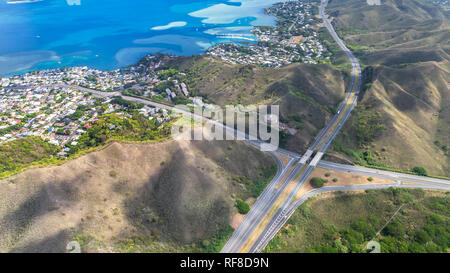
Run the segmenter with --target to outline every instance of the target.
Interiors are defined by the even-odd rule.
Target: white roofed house
[[[182,92],[184,96],[189,97],[189,93],[187,87],[185,83],[181,83],[180,88],[181,86],[181,92]]]
[[[52,139],[48,142],[51,144],[55,145],[59,145],[59,141],[55,139]]]

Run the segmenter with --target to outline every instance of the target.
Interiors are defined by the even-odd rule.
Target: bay
[[[149,53],[163,53],[188,56],[202,53],[215,43],[224,42],[251,42],[255,40],[250,31],[254,25],[274,25],[274,18],[264,14],[262,9],[282,0],[210,0],[206,1],[190,0],[47,0],[32,2],[9,4],[4,0],[0,0],[0,76],[22,73],[29,71],[74,66],[87,66],[105,70],[110,70],[132,64]]]

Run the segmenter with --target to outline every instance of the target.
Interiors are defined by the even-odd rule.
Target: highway
[[[95,96],[105,98],[111,98],[115,96],[121,96],[125,100],[137,103],[141,103],[147,105],[173,111],[174,112],[182,114],[194,118],[198,121],[202,121],[206,122],[211,123],[218,127],[222,127],[226,132],[235,136],[239,140],[243,140],[256,148],[261,149],[261,145],[265,145],[267,150],[278,160],[280,159],[272,153],[274,152],[284,156],[293,159],[299,158],[298,154],[279,148],[250,136],[244,132],[239,131],[224,124],[215,120],[210,119],[204,116],[197,115],[191,112],[179,108],[164,104],[144,99],[129,96],[125,96],[118,92],[104,92],[96,90],[78,86],[58,84],[59,85],[49,86],[46,87],[69,88],[78,90],[82,92],[90,93]],[[23,87],[17,87],[20,88],[25,88]]]
[[[434,178],[422,176],[418,176],[395,172],[372,169],[363,167],[334,163],[321,160],[317,166],[325,169],[354,174],[359,175],[369,176],[397,181],[394,183],[380,183],[378,184],[372,183],[358,185],[336,186],[328,186],[310,191],[294,202],[282,212],[284,213],[278,215],[277,221],[273,223],[273,226],[266,228],[265,236],[253,250],[252,252],[261,252],[265,247],[276,234],[281,227],[283,226],[298,207],[311,197],[323,193],[337,191],[353,191],[374,189],[399,188],[407,188],[412,189],[416,188],[432,190],[446,191],[450,191],[450,181],[448,180]]]
[[[448,190],[444,187],[450,187],[450,181],[442,179],[435,178],[423,176],[419,176],[389,171],[374,169],[367,168],[358,166],[347,165],[330,162],[323,160],[319,162],[318,166],[325,169],[354,174],[359,175],[374,177],[393,180],[398,181],[415,184],[426,185],[432,186],[433,185],[439,186],[443,186],[442,190]]]
[[[259,205],[255,214],[259,213],[259,219],[253,216],[247,221],[247,216],[221,252],[249,252],[253,253],[262,251],[300,205],[312,196],[325,192],[376,189],[380,189],[392,187],[403,188],[415,188],[450,191],[450,181],[439,179],[371,169],[328,162],[321,160],[326,151],[343,126],[350,116],[352,111],[356,105],[361,86],[361,69],[357,59],[339,38],[325,14],[325,9],[328,4],[327,0],[323,0],[320,7],[319,11],[324,23],[331,35],[347,56],[352,66],[352,80],[349,91],[339,108],[337,113],[330,122],[319,134],[313,144],[301,158],[299,162],[300,167],[293,170],[293,177],[301,177],[291,182],[289,177],[283,184],[292,183],[296,186],[285,191],[286,187],[282,187],[274,194],[274,198],[260,200],[265,205]],[[316,166],[332,170],[389,179],[396,183],[373,184],[326,187],[310,191],[295,201],[295,197],[301,187],[305,183]],[[262,212],[261,207],[266,208]]]
[[[346,165],[320,160],[315,166],[326,169],[360,175],[370,176],[392,180],[398,182],[395,184],[375,184],[344,186],[325,187],[311,191],[306,194],[299,199],[293,202],[285,202],[282,209],[277,211],[270,224],[265,227],[264,231],[260,237],[257,244],[253,245],[249,252],[258,252],[263,250],[273,237],[295,211],[296,208],[309,198],[317,194],[334,191],[341,191],[375,189],[380,189],[392,187],[407,188],[417,188],[450,191],[450,181],[446,180],[381,170],[367,168],[358,166]],[[278,167],[278,171],[274,178],[257,200],[249,213],[238,229],[244,232],[235,232],[229,240],[227,246],[231,248],[238,248],[241,241],[245,238],[249,237],[254,229],[259,223],[261,216],[266,214],[273,204],[280,196],[289,183],[296,176],[301,172],[302,168],[307,168],[305,173],[289,197],[291,201],[298,190],[307,179],[314,168],[309,165],[300,162],[311,158],[312,154],[311,150],[304,155],[300,155],[280,148],[275,151],[270,153],[277,161]],[[133,97],[126,96],[122,96],[123,99],[131,101],[178,112],[185,114],[194,114],[163,104]],[[247,142],[256,147],[262,144],[260,140],[249,140],[249,136],[224,125],[221,123],[198,116],[203,120],[223,127],[229,132],[245,138]],[[342,122],[349,117],[349,111],[345,112],[346,105],[354,106],[356,101],[351,101],[351,105],[344,101],[341,105],[339,112],[345,113],[345,117],[334,116],[332,122],[336,123],[338,120],[342,120],[331,135],[331,137],[335,137],[342,126]],[[74,88],[85,92],[89,92],[102,97],[110,97],[120,95],[120,93],[107,93],[76,86],[58,86],[61,87]],[[320,134],[310,149],[319,147],[320,139],[324,138],[334,126],[331,122]],[[289,162],[284,166],[280,159],[275,153],[289,158]],[[331,141],[329,140],[322,144],[320,151],[324,151]],[[346,96],[347,102],[352,94],[351,93]],[[353,80],[350,91],[353,89],[355,83]],[[280,182],[284,183],[277,188],[277,186]],[[403,184],[402,182],[412,183],[410,184]]]
[[[272,154],[277,160],[279,168],[274,178],[258,198],[250,211],[225,245],[221,252],[227,253],[248,252],[261,252],[265,247],[300,205],[311,196],[325,192],[333,191],[374,189],[392,187],[419,188],[450,191],[450,181],[445,180],[370,169],[361,167],[344,165],[323,161],[322,158],[333,140],[338,134],[350,116],[352,111],[356,105],[361,86],[361,69],[357,59],[338,36],[325,14],[325,10],[328,0],[323,0],[319,9],[324,25],[328,30],[335,41],[345,53],[352,66],[352,79],[348,91],[336,114],[318,135],[313,143],[302,156],[285,150],[274,147]],[[390,184],[374,184],[326,187],[309,192],[297,200],[295,198],[300,189],[309,178],[311,174],[316,167],[345,172],[389,179],[398,182]],[[211,122],[218,126],[222,126],[229,132],[244,139],[253,146],[257,147],[268,144],[258,140],[251,140],[249,136],[245,134],[216,121],[176,108],[167,105],[129,96],[122,96],[123,99],[157,107],[188,115],[207,122]],[[107,93],[76,86],[62,86],[73,88],[103,97],[122,95],[119,92]],[[289,158],[289,162],[284,166],[280,159],[275,152]]]
[[[284,213],[278,218],[278,222],[276,222],[276,226],[281,228],[300,205],[310,198],[316,195],[328,192],[341,191],[356,191],[373,189],[374,190],[378,189],[395,188],[405,188],[412,189],[416,188],[432,190],[450,191],[450,181],[446,181],[447,186],[443,184],[437,185],[430,184],[426,181],[422,181],[422,184],[418,185],[403,184],[399,181],[394,184],[368,184],[360,185],[338,186],[333,186],[325,187],[317,189],[310,191],[303,196],[286,209]],[[273,228],[269,228],[266,232],[265,238],[254,248],[252,252],[261,252],[270,241],[277,233],[279,229]]]
[[[296,166],[290,172],[286,179],[282,181],[277,181],[282,183],[280,187],[276,189],[268,188],[258,200],[255,204],[256,209],[252,209],[227,243],[222,250],[222,252],[260,252],[282,226],[289,215],[290,208],[295,204],[295,197],[302,186],[308,179],[314,169],[321,160],[328,147],[339,132],[349,117],[356,104],[361,85],[361,69],[357,59],[337,35],[325,14],[325,9],[328,3],[324,0],[321,4],[319,11],[324,23],[333,38],[338,44],[347,56],[352,66],[352,80],[349,89],[343,102],[340,106],[337,113],[330,122],[319,134],[314,142],[300,159]]]
[[[419,188],[441,190],[450,190],[449,181],[425,177],[421,177],[333,163],[321,160],[333,140],[338,134],[350,116],[352,111],[356,105],[361,86],[361,69],[357,59],[338,36],[324,13],[328,1],[322,1],[319,11],[324,23],[333,38],[345,53],[352,66],[352,80],[344,100],[338,109],[337,113],[316,138],[314,142],[303,156],[281,149],[276,149],[276,153],[291,158],[285,167],[275,154],[271,153],[277,160],[279,169],[274,178],[258,198],[250,211],[224,247],[221,252],[260,252],[271,240],[300,205],[310,197],[321,193],[333,191],[375,189],[391,187]],[[295,196],[309,177],[316,166],[332,170],[340,171],[357,174],[390,179],[396,181],[402,181],[416,184],[406,185],[399,182],[395,184],[376,184],[345,186],[326,187],[312,191],[303,196],[299,200],[295,200]],[[122,96],[124,99],[186,114],[193,115],[182,110],[163,104],[128,96]],[[222,126],[236,136],[240,134],[253,146],[258,147],[263,143],[257,140],[251,140],[247,135],[232,128],[227,127],[220,123],[201,117],[196,117],[208,122],[212,122],[218,126]],[[99,92],[94,90],[85,89],[81,91],[88,91],[100,96],[112,96],[121,94]]]

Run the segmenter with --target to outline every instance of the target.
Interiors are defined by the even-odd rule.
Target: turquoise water
[[[283,0],[210,0],[206,1],[178,0],[47,0],[31,3],[7,4],[5,0],[0,0],[0,75],[7,75],[21,73],[31,70],[45,69],[69,66],[87,66],[105,70],[113,69],[135,63],[142,56],[152,53],[166,53],[176,55],[192,55],[201,53],[215,43],[232,41],[237,42],[255,40],[249,33],[253,25],[274,25],[274,18],[264,15],[263,8]]]

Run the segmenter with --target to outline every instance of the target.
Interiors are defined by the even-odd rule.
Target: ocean
[[[133,64],[143,56],[153,53],[163,53],[186,56],[200,54],[216,43],[225,42],[255,42],[255,38],[250,31],[254,25],[272,25],[276,22],[273,17],[264,14],[263,9],[283,0],[211,0],[205,1],[177,0],[46,0],[22,3],[9,3],[5,0],[0,0],[0,76],[19,74],[29,71],[74,66],[87,66],[103,70],[110,70]]]

